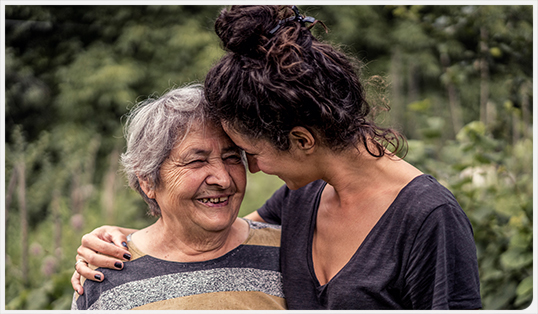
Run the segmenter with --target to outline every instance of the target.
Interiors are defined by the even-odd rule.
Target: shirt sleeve
[[[289,195],[289,190],[286,185],[284,185],[276,191],[266,202],[262,207],[257,210],[258,213],[267,223],[281,225],[282,223],[282,213],[287,195]]]
[[[411,307],[415,309],[430,309],[437,310],[460,309],[481,309],[480,288],[476,251],[472,228],[468,218],[460,207],[453,204],[445,204],[433,210],[424,221],[416,236],[409,258],[409,262],[406,271],[406,285],[404,298],[409,302]]]

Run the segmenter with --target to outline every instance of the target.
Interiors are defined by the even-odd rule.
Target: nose
[[[223,162],[215,163],[213,167],[211,167],[210,171],[206,179],[206,183],[209,185],[216,185],[224,189],[230,187],[232,183],[232,178],[230,172],[226,166]]]
[[[259,169],[256,159],[254,157],[247,155],[247,159],[249,171],[252,173],[256,173],[260,171],[260,167]]]

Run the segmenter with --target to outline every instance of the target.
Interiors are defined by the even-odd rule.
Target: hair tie
[[[290,21],[295,21],[300,22],[301,26],[305,26],[305,22],[311,23],[315,23],[310,26],[310,27],[314,25],[314,24],[318,22],[315,18],[307,16],[301,16],[297,7],[295,5],[291,7],[295,14],[295,16],[287,18],[283,20],[280,20],[277,26],[270,31],[268,32],[272,35],[284,24]]]

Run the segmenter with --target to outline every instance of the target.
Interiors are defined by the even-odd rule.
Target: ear
[[[310,131],[303,127],[294,127],[291,131],[289,135],[291,143],[291,145],[307,153],[312,153],[316,145],[316,140],[314,136]]]
[[[155,190],[151,187],[154,186],[147,181],[139,177],[138,176],[139,183],[141,188],[148,198],[153,199],[155,198]]]

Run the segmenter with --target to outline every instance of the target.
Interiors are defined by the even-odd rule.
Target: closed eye
[[[224,158],[224,160],[228,162],[237,163],[241,163],[242,161],[242,159],[240,155],[231,155]]]
[[[193,165],[193,166],[202,164],[206,162],[205,160],[200,159],[198,160],[189,161],[189,162],[185,164],[188,165]]]

